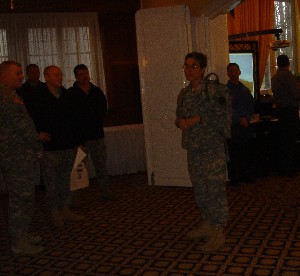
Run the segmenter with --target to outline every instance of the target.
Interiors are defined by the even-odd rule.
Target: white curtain
[[[102,54],[100,34],[97,13],[44,13],[42,14],[6,14],[0,15],[0,62],[6,60],[15,60],[21,63],[24,69],[29,63],[36,63],[40,68],[42,73],[46,66],[51,65],[59,66],[62,70],[64,75],[64,80],[63,85],[67,88],[73,85],[74,79],[73,68],[78,64],[82,63],[88,66],[90,73],[91,81],[105,91],[106,90]],[[41,79],[43,81],[43,73]]]

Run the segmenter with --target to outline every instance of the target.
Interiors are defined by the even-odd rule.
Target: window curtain
[[[274,28],[274,0],[244,0],[240,5],[235,8],[233,12],[227,15],[228,25],[228,34],[230,35],[272,29]],[[257,40],[259,47],[259,87],[261,86],[266,68],[267,63],[270,50],[268,46],[270,42],[274,40],[274,35],[262,35],[258,36],[246,37],[239,40]]]
[[[24,69],[29,63],[37,63],[42,73],[46,66],[55,65],[61,68],[64,74],[63,85],[67,88],[73,85],[75,78],[73,72],[73,68],[78,64],[82,63],[87,65],[89,69],[92,82],[96,85],[100,87],[105,91],[105,78],[104,74],[100,34],[97,13],[45,13],[41,14],[4,14],[0,15],[0,61],[9,59],[18,61],[22,64]],[[43,80],[42,74],[41,80]]]
[[[295,58],[294,56],[295,63],[294,67],[295,71],[296,74],[300,75],[300,23],[299,25],[300,19],[300,0],[295,0],[295,22],[294,26],[295,28],[295,36],[294,34],[295,40],[295,47],[294,52]]]

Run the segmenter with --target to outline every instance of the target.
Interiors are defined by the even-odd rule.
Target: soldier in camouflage
[[[0,64],[0,102],[1,106],[0,113],[1,118],[0,127],[0,167],[4,177],[7,186],[9,198],[8,215],[8,229],[11,239],[11,249],[16,254],[35,254],[39,253],[43,250],[42,246],[36,244],[40,242],[41,237],[28,234],[28,228],[33,215],[35,190],[34,173],[34,164],[37,160],[38,156],[42,149],[34,124],[28,114],[22,101],[15,92],[15,89],[20,88],[24,77],[20,63],[12,61],[5,61]]]
[[[228,215],[228,210],[226,196],[226,164],[227,160],[224,143],[225,143],[225,129],[230,119],[230,113],[228,99],[224,98],[223,102],[215,99],[218,99],[217,94],[231,95],[225,85],[219,84],[203,79],[205,70],[207,65],[207,59],[205,55],[201,53],[194,52],[187,55],[183,66],[186,77],[190,82],[188,86],[180,91],[177,101],[176,120],[175,125],[181,129],[183,134],[182,145],[187,151],[188,169],[194,189],[196,203],[200,210],[202,215],[203,221],[200,227],[187,233],[187,238],[194,240],[203,239],[208,241],[201,250],[205,253],[209,253],[218,250],[223,246],[225,239],[222,229],[226,226]]]

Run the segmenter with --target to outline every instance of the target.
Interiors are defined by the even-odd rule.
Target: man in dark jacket
[[[240,181],[250,183],[255,181],[253,146],[253,141],[250,126],[250,119],[254,111],[254,100],[249,89],[239,80],[241,72],[238,64],[234,63],[229,63],[227,67],[227,74],[229,78],[227,86],[232,92],[232,114],[231,137],[228,142],[230,157],[230,161],[228,167],[230,182],[233,185],[238,185]]]
[[[294,166],[295,168],[294,159],[294,155],[299,127],[299,116],[300,92],[297,87],[297,81],[295,76],[290,71],[290,64],[288,56],[284,55],[279,55],[277,58],[277,64],[278,68],[276,73],[271,80],[271,86],[274,97],[274,102],[276,105],[276,113],[278,120],[278,124],[277,143],[274,150],[275,152],[275,162],[276,168],[279,174],[291,177],[295,175]]]
[[[76,80],[72,87],[68,89],[68,96],[76,114],[77,114],[77,120],[79,140],[84,141],[84,147],[90,154],[94,164],[98,183],[102,189],[102,193],[101,195],[102,199],[110,199],[110,196],[108,192],[109,181],[106,164],[106,149],[104,139],[103,120],[107,110],[107,100],[102,90],[94,85],[90,80],[89,70],[86,65],[80,64],[74,67],[74,73]]]

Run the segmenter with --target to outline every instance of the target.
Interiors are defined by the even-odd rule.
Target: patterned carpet
[[[230,212],[230,221],[226,230],[226,246],[217,254],[205,255],[199,251],[204,242],[189,242],[184,235],[199,223],[199,212],[195,205],[192,187],[172,187],[148,186],[146,174],[141,174],[112,177],[112,188],[117,200],[108,202],[99,200],[99,188],[94,184],[80,193],[79,202],[81,206],[77,211],[85,214],[86,220],[79,224],[70,224],[61,232],[53,230],[45,205],[44,192],[37,191],[36,210],[31,230],[41,235],[43,239],[42,244],[46,250],[40,255],[31,257],[11,255],[7,232],[7,196],[2,194],[0,205],[0,275],[114,275],[142,275],[146,276],[167,275],[275,275],[292,276],[300,274],[300,174],[297,178],[273,177],[260,179],[254,184],[243,184],[238,187],[228,187],[228,196]]]

